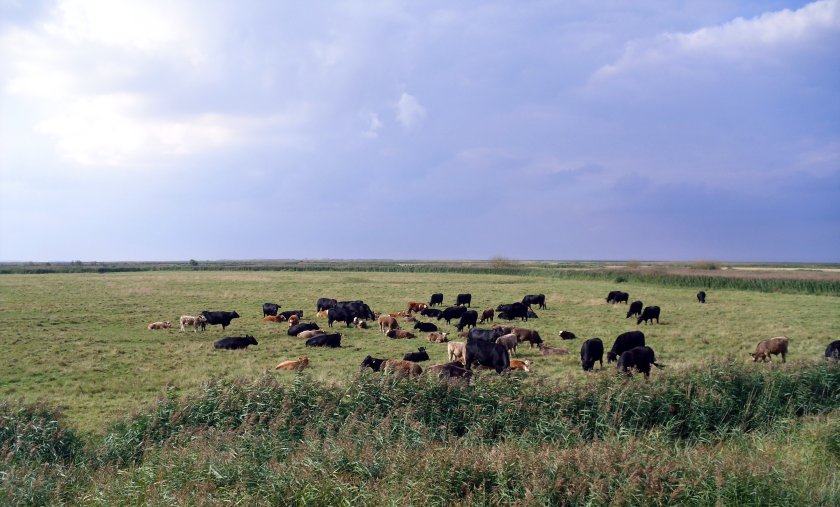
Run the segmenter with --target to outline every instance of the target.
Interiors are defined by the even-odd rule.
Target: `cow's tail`
[[[655,362],[650,363],[652,364],[657,367],[657,368],[662,369],[666,367],[666,365],[657,363]]]

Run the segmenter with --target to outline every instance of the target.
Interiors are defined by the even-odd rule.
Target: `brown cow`
[[[533,363],[529,360],[510,359],[510,370],[519,370],[529,372],[532,364]]]
[[[381,315],[378,319],[379,326],[380,328],[380,332],[384,333],[388,331],[388,330],[399,329],[399,325],[395,317],[388,315]]]
[[[353,324],[354,327],[361,329],[367,329],[368,325],[366,321],[362,320],[357,317],[354,317]]]
[[[535,345],[539,345],[542,341],[541,337],[537,331],[523,328],[515,327],[511,329],[510,333],[516,335],[519,342],[529,341],[529,348],[531,348]]]
[[[435,343],[448,343],[448,332],[431,332],[428,336],[428,341]]]
[[[290,328],[300,323],[299,316],[295,314],[292,314],[288,319],[288,324]]]
[[[788,349],[789,338],[785,336],[782,336],[760,341],[757,345],[755,352],[751,353],[751,354],[755,363],[760,358],[764,362],[768,360],[772,363],[771,354],[776,355],[782,355],[782,363],[786,362],[786,356]]]
[[[538,345],[540,351],[542,355],[563,355],[568,354],[568,350],[563,348],[557,348],[546,346],[543,342]]]
[[[398,378],[407,377],[411,378],[416,377],[422,374],[422,369],[419,364],[411,361],[401,360],[392,360],[388,359],[382,365],[382,371],[387,374],[392,373]]]
[[[488,321],[493,323],[494,319],[494,311],[492,308],[483,311],[479,322],[480,323],[482,324]]]
[[[299,370],[304,368],[309,365],[309,359],[307,356],[303,356],[295,360],[290,360],[284,361],[278,364],[274,369],[291,370]]]
[[[204,331],[206,324],[206,319],[203,315],[195,316],[184,315],[180,317],[180,331],[185,331],[185,326],[191,326],[194,328],[194,332],[198,332],[197,331],[200,326]]]
[[[148,330],[155,330],[166,329],[171,328],[171,322],[169,321],[157,321],[159,322],[154,322],[149,324],[147,327]]]
[[[517,335],[513,334],[508,334],[500,337],[496,339],[496,343],[504,345],[506,349],[510,352],[511,351],[516,352],[516,348],[519,342]]]
[[[407,314],[411,316],[412,312],[418,313],[423,310],[428,308],[428,304],[415,302],[407,302]]]
[[[417,337],[412,333],[404,330],[398,329],[390,329],[386,334],[387,337],[392,338],[406,338],[408,339]]]
[[[321,310],[316,313],[317,318],[318,317],[327,318],[328,316],[328,310]]]

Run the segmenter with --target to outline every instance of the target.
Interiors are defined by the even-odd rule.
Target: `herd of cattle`
[[[513,370],[531,371],[531,361],[512,359],[511,353],[516,354],[518,345],[528,341],[530,347],[537,346],[542,355],[567,354],[567,349],[547,346],[537,331],[517,326],[494,324],[489,328],[478,328],[477,324],[491,322],[496,318],[509,321],[519,319],[524,322],[538,317],[531,308],[546,309],[545,294],[527,295],[519,302],[498,305],[495,309],[484,310],[480,317],[477,311],[470,309],[471,294],[457,294],[455,305],[440,309],[443,303],[443,293],[434,293],[428,303],[408,302],[406,311],[384,314],[377,313],[361,300],[345,301],[320,297],[316,303],[317,316],[327,318],[327,327],[332,328],[335,323],[343,323],[346,327],[369,328],[367,321],[376,321],[380,332],[393,339],[417,337],[415,333],[401,328],[400,322],[413,323],[413,330],[426,333],[429,342],[447,344],[448,363],[429,366],[424,373],[444,378],[470,380],[474,366],[495,370],[498,374]],[[618,335],[606,355],[608,363],[617,362],[617,369],[628,374],[636,370],[648,378],[652,366],[665,367],[657,362],[654,350],[646,344],[643,331],[630,331]],[[288,322],[288,335],[306,338],[305,346],[341,348],[341,333],[324,331],[316,322],[302,323],[303,310],[280,311],[281,305],[266,302],[263,306],[263,321]],[[409,377],[420,375],[424,371],[419,362],[431,360],[424,346],[416,352],[406,353],[402,360],[365,357],[360,367]],[[659,323],[660,311],[659,306],[644,306],[642,301],[629,302],[629,293],[611,290],[606,299],[608,304],[628,303],[627,318],[637,316],[637,324]],[[194,332],[204,331],[207,325],[221,325],[223,330],[240,315],[235,311],[204,311],[198,316],[180,316],[180,331],[192,326]],[[760,341],[752,355],[754,361],[772,361],[770,355],[780,355],[785,363],[789,339],[783,336]],[[597,361],[603,370],[604,344],[600,338],[590,338],[583,342],[580,351],[581,368],[590,372]],[[258,343],[252,335],[222,338],[213,344],[216,349],[244,349]],[[466,341],[449,341],[449,332],[442,331],[436,323],[419,321],[417,315],[443,320],[450,325],[455,318],[457,334]],[[303,356],[295,360],[281,362],[275,369],[294,370],[309,366],[309,357]],[[840,360],[840,339],[827,346],[825,358]],[[148,324],[150,330],[171,328],[170,320]],[[564,330],[557,335],[563,340],[577,339],[574,333]],[[698,303],[705,303],[706,294],[701,290],[697,295]]]

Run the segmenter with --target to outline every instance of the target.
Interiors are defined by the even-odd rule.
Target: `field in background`
[[[169,270],[0,276],[0,400],[0,504],[117,504],[382,505],[391,504],[460,505],[480,504],[565,505],[717,504],[836,505],[840,499],[840,366],[821,360],[826,344],[840,336],[839,300],[831,291],[833,280],[788,278],[785,286],[691,286],[691,275],[632,273],[653,268],[634,266],[576,276],[549,269],[438,267],[429,272],[381,267],[379,271],[345,270]],[[316,298],[363,299],[377,312],[401,311],[409,300],[425,301],[432,292],[443,292],[447,304],[460,292],[472,292],[475,310],[515,301],[527,293],[546,293],[548,308],[524,325],[538,330],[550,345],[568,347],[570,355],[544,358],[525,344],[518,356],[535,362],[533,374],[480,372],[472,386],[458,387],[426,380],[395,382],[372,373],[358,374],[363,356],[394,357],[426,345],[434,363],[445,361],[445,345],[415,340],[388,340],[376,330],[340,329],[345,335],[340,350],[311,349],[286,334],[286,325],[261,321],[263,301],[278,302],[286,309],[302,309],[310,321]],[[581,373],[577,353],[583,339],[599,335],[609,347],[617,333],[641,328],[666,369],[653,371],[651,381],[621,379],[611,367],[591,374]],[[606,305],[604,295],[617,288],[662,309],[661,325],[639,325],[625,317],[627,305]],[[224,333],[216,325],[204,333],[178,332],[177,318],[205,310],[237,310],[241,316]],[[760,338],[789,335],[792,345],[787,365],[753,364],[748,354]],[[253,334],[260,344],[245,351],[215,351],[211,345],[218,337]],[[303,374],[273,371],[275,363],[307,353],[313,366]],[[171,319],[176,329],[148,332],[147,323]],[[563,328],[577,333],[579,340],[562,342],[556,334]],[[695,293],[706,288],[708,304],[697,304]]]
[[[166,390],[190,390],[209,378],[220,376],[253,376],[271,370],[279,361],[309,354],[312,377],[338,383],[352,379],[365,355],[395,358],[425,345],[434,363],[446,360],[445,344],[429,344],[422,333],[416,340],[390,340],[376,330],[340,329],[344,334],[342,350],[307,349],[301,339],[286,335],[286,325],[261,321],[263,301],[279,302],[284,309],[303,309],[305,318],[326,326],[326,320],[313,318],[316,298],[363,299],[377,312],[402,311],[409,300],[426,301],[432,292],[443,292],[449,304],[460,291],[473,293],[473,307],[481,309],[519,300],[527,293],[546,293],[548,310],[536,310],[540,317],[524,325],[538,330],[548,344],[569,348],[568,356],[544,358],[525,344],[517,356],[535,361],[534,377],[554,380],[583,379],[577,356],[582,339],[599,336],[608,347],[620,332],[642,328],[667,369],[654,375],[668,375],[682,367],[712,358],[732,358],[746,364],[757,340],[780,335],[791,337],[791,360],[818,358],[840,329],[837,297],[716,289],[707,289],[708,304],[698,304],[695,289],[640,283],[514,275],[439,273],[296,271],[167,271],[98,274],[0,275],[0,322],[4,330],[0,343],[6,352],[0,362],[0,396],[65,406],[68,419],[85,430],[97,431],[105,423],[149,403]],[[662,307],[661,325],[637,326],[634,319],[625,319],[627,305],[606,305],[604,295],[615,288],[631,293],[629,297]],[[180,314],[196,314],[203,310],[237,310],[241,315],[224,334],[219,326],[210,326],[205,333],[178,332],[177,321]],[[241,353],[215,351],[211,343],[222,336],[254,335],[261,344]],[[147,323],[160,320],[172,320],[175,330],[147,331]],[[557,334],[562,329],[573,331],[581,340],[562,343]],[[454,327],[437,320],[443,329],[455,333]]]

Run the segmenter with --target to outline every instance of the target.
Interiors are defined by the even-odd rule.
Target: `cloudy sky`
[[[0,0],[0,261],[341,258],[446,259],[564,259],[840,261],[840,0],[562,1],[327,1],[224,1]]]

